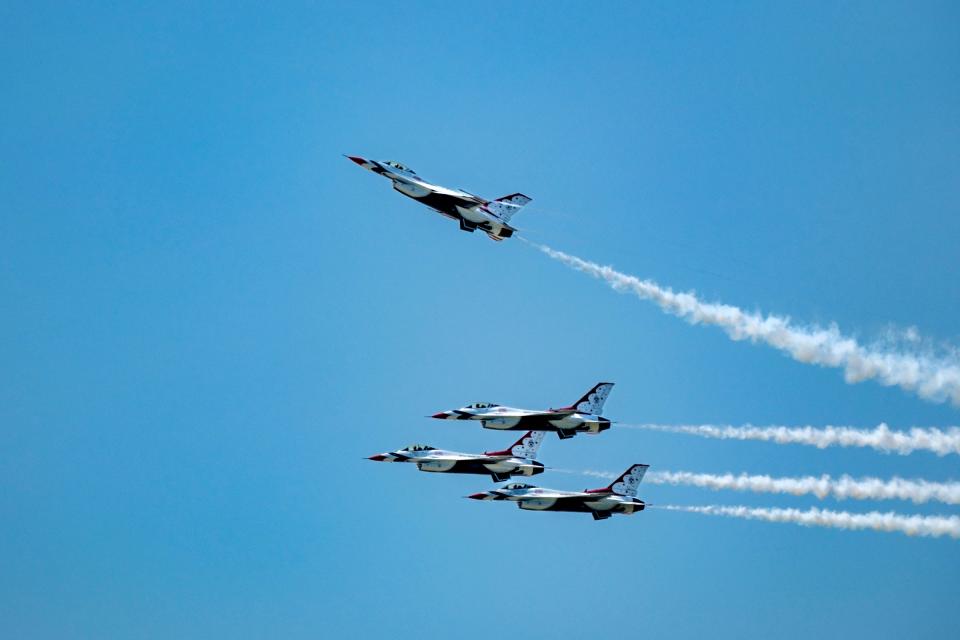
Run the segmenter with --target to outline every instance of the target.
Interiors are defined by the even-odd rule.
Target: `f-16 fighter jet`
[[[436,413],[432,417],[437,419],[460,420],[479,420],[484,428],[504,430],[528,430],[556,432],[560,439],[571,438],[579,432],[597,433],[610,428],[611,421],[599,415],[614,383],[600,382],[573,405],[559,409],[537,410],[518,409],[490,403],[475,403],[462,408]]]
[[[462,453],[441,450],[427,445],[412,445],[397,451],[370,456],[369,460],[391,462],[406,462],[415,463],[420,471],[474,474],[489,474],[495,482],[504,481],[515,475],[531,476],[544,472],[544,465],[534,460],[545,434],[540,431],[529,431],[508,449],[477,454]]]
[[[473,233],[477,229],[485,231],[490,238],[496,241],[512,236],[516,229],[509,224],[511,217],[532,200],[519,192],[490,201],[462,190],[447,188],[429,183],[420,177],[412,170],[397,162],[368,160],[361,157],[346,156],[351,160],[362,167],[390,179],[395,190],[433,209],[443,215],[458,221],[461,230]]]
[[[498,489],[472,494],[468,498],[480,500],[508,500],[516,502],[521,509],[547,511],[588,512],[597,520],[608,518],[615,513],[630,515],[645,508],[645,502],[635,497],[637,490],[649,466],[645,464],[635,464],[610,485],[604,488],[573,492],[540,488],[522,483],[512,483]]]

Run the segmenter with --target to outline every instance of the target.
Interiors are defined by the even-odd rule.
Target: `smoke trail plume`
[[[866,529],[889,532],[899,532],[914,536],[940,537],[947,535],[953,538],[960,538],[960,516],[935,516],[903,515],[892,512],[883,513],[879,512],[854,513],[823,510],[815,508],[807,510],[772,508],[756,508],[741,506],[710,506],[648,505],[652,507],[675,511],[716,515],[773,522],[788,522],[808,526],[830,527],[851,530],[861,530]]]
[[[689,485],[716,490],[728,490],[797,495],[813,495],[820,499],[831,497],[836,499],[881,500],[893,499],[908,500],[918,504],[934,501],[955,505],[960,503],[960,482],[934,482],[921,479],[906,479],[895,477],[888,480],[877,478],[854,478],[846,474],[836,479],[828,475],[793,477],[773,477],[766,475],[696,473],[684,471],[647,472],[645,481],[652,484]],[[611,480],[616,478],[617,474],[602,471],[554,469],[561,472],[571,473]]]
[[[960,482],[932,482],[920,479],[905,479],[897,477],[887,480],[876,478],[854,478],[846,474],[836,479],[828,475],[795,477],[772,477],[767,475],[727,474],[720,475],[699,473],[666,471],[648,474],[648,481],[655,484],[689,485],[718,490],[725,489],[763,493],[773,493],[797,495],[814,495],[820,499],[831,497],[838,499],[881,500],[893,499],[910,500],[917,504],[935,501],[951,504],[960,504]]]
[[[960,454],[960,427],[948,427],[944,429],[914,427],[907,431],[894,431],[882,423],[873,429],[862,429],[844,426],[828,426],[820,428],[809,426],[796,427],[782,426],[683,425],[623,424],[618,427],[691,434],[709,438],[764,441],[782,444],[801,444],[825,448],[832,446],[853,447],[868,447],[887,453],[893,452],[906,455],[918,450],[930,451],[940,456],[951,454]]]
[[[692,324],[718,325],[733,339],[763,343],[782,351],[799,362],[843,369],[848,384],[874,379],[886,386],[898,386],[933,401],[949,400],[960,407],[960,360],[955,353],[943,358],[861,345],[853,338],[842,335],[835,324],[826,328],[815,326],[803,327],[792,325],[787,317],[747,312],[733,305],[702,302],[692,293],[677,293],[650,280],[644,280],[542,245],[531,243],[546,255],[574,269],[603,280],[617,292],[631,292],[642,299],[653,301],[664,311],[682,318]]]

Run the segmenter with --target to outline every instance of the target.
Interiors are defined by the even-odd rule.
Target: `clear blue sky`
[[[718,329],[693,327],[550,261],[521,243],[467,235],[342,158],[341,152],[402,161],[429,178],[491,197],[523,190],[535,200],[515,221],[531,239],[717,300],[829,324],[869,341],[891,327],[914,327],[933,340],[960,345],[960,73],[960,12],[955,3],[479,3],[201,4],[5,3],[0,10],[0,300],[0,635],[10,638],[149,638],[490,637],[494,633],[563,638],[630,634],[654,637],[939,637],[957,633],[960,542],[871,532],[848,532],[653,511],[596,523],[584,515],[523,513],[510,506],[461,499],[492,484],[483,477],[434,476],[361,458],[418,441],[465,451],[504,447],[512,436],[423,418],[477,400],[536,407],[570,402],[600,378],[616,381],[606,414],[624,422],[957,425],[958,410],[875,384],[845,385],[839,372],[799,364],[770,349],[731,342]],[[614,429],[595,438],[546,439],[540,458],[554,466],[621,470],[634,461],[672,470],[958,478],[957,458],[735,443]],[[741,504],[951,514],[949,507],[760,496],[650,485],[640,493],[650,502]],[[568,490],[603,484],[590,478],[547,473],[539,483]]]

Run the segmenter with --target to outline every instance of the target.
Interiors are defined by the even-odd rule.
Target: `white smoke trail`
[[[960,538],[960,516],[935,516],[903,515],[892,512],[883,513],[879,512],[854,513],[823,510],[815,508],[807,510],[772,508],[756,508],[741,506],[710,506],[648,505],[648,507],[660,508],[668,510],[777,522],[788,522],[808,526],[830,527],[851,530],[861,530],[866,529],[889,532],[900,532],[909,535],[937,537],[948,535],[953,538]]]
[[[862,429],[844,426],[828,426],[820,428],[810,426],[794,427],[785,426],[679,425],[641,424],[620,424],[619,427],[690,434],[709,438],[764,441],[782,444],[801,444],[825,448],[832,446],[853,447],[868,447],[887,453],[893,452],[906,455],[918,450],[930,451],[940,456],[951,454],[960,454],[960,428],[954,426],[943,429],[914,427],[907,431],[894,431],[882,423],[873,429]]]
[[[853,338],[842,335],[835,324],[825,328],[816,326],[800,327],[792,325],[787,317],[747,312],[733,305],[701,302],[693,293],[677,293],[650,280],[644,280],[539,244],[530,243],[548,256],[574,269],[603,280],[616,291],[633,293],[642,299],[653,301],[664,311],[682,318],[693,324],[719,325],[732,339],[764,343],[786,353],[799,362],[843,369],[846,381],[851,384],[874,378],[885,386],[898,386],[929,400],[941,401],[948,400],[960,407],[960,360],[955,352],[944,358],[862,346]]]
[[[856,478],[846,475],[835,478],[828,475],[793,477],[773,477],[766,475],[696,473],[684,471],[659,471],[646,473],[645,481],[652,484],[688,485],[718,490],[728,490],[797,495],[813,495],[822,500],[828,497],[837,499],[880,500],[896,499],[913,501],[918,504],[935,501],[953,505],[960,504],[960,482],[934,482],[921,479],[906,479],[895,477],[888,480],[870,477]],[[558,471],[611,480],[617,478],[617,474],[602,471],[554,469]]]
[[[960,504],[960,482],[935,482],[919,479],[906,479],[895,477],[888,480],[877,478],[854,478],[846,474],[836,479],[828,475],[795,477],[772,477],[767,475],[727,474],[720,475],[699,473],[666,471],[648,474],[647,480],[653,484],[689,485],[718,490],[725,489],[763,493],[772,493],[796,495],[814,495],[820,499],[831,497],[838,499],[879,500],[897,499],[910,500],[918,504],[934,501],[950,504]]]

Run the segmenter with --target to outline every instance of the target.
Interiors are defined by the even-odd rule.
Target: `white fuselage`
[[[608,493],[596,494],[548,489],[536,487],[529,487],[521,489],[497,489],[486,492],[486,500],[505,500],[517,502],[520,509],[543,511],[553,510],[562,511],[589,511],[631,514],[644,509],[645,503],[637,498]]]
[[[540,411],[501,406],[492,406],[482,408],[466,407],[437,414],[432,417],[445,419],[481,421],[483,428],[498,430],[509,430],[540,429],[563,431],[574,431],[592,433],[597,433],[609,427],[610,421],[603,417],[586,413],[563,411]]]
[[[503,218],[499,215],[500,211],[496,207],[502,203],[490,201],[465,191],[445,187],[428,182],[412,171],[397,163],[364,159],[357,157],[349,157],[361,166],[390,180],[396,191],[425,205],[445,216],[459,221],[462,230],[472,232],[479,228],[496,241],[511,236],[515,229],[508,224],[509,215]]]
[[[377,455],[374,459],[389,462],[407,462],[416,464],[419,470],[427,472],[482,473],[503,476],[515,475],[532,476],[543,472],[544,466],[537,461],[516,456],[462,453],[435,449],[416,451],[398,451]]]

